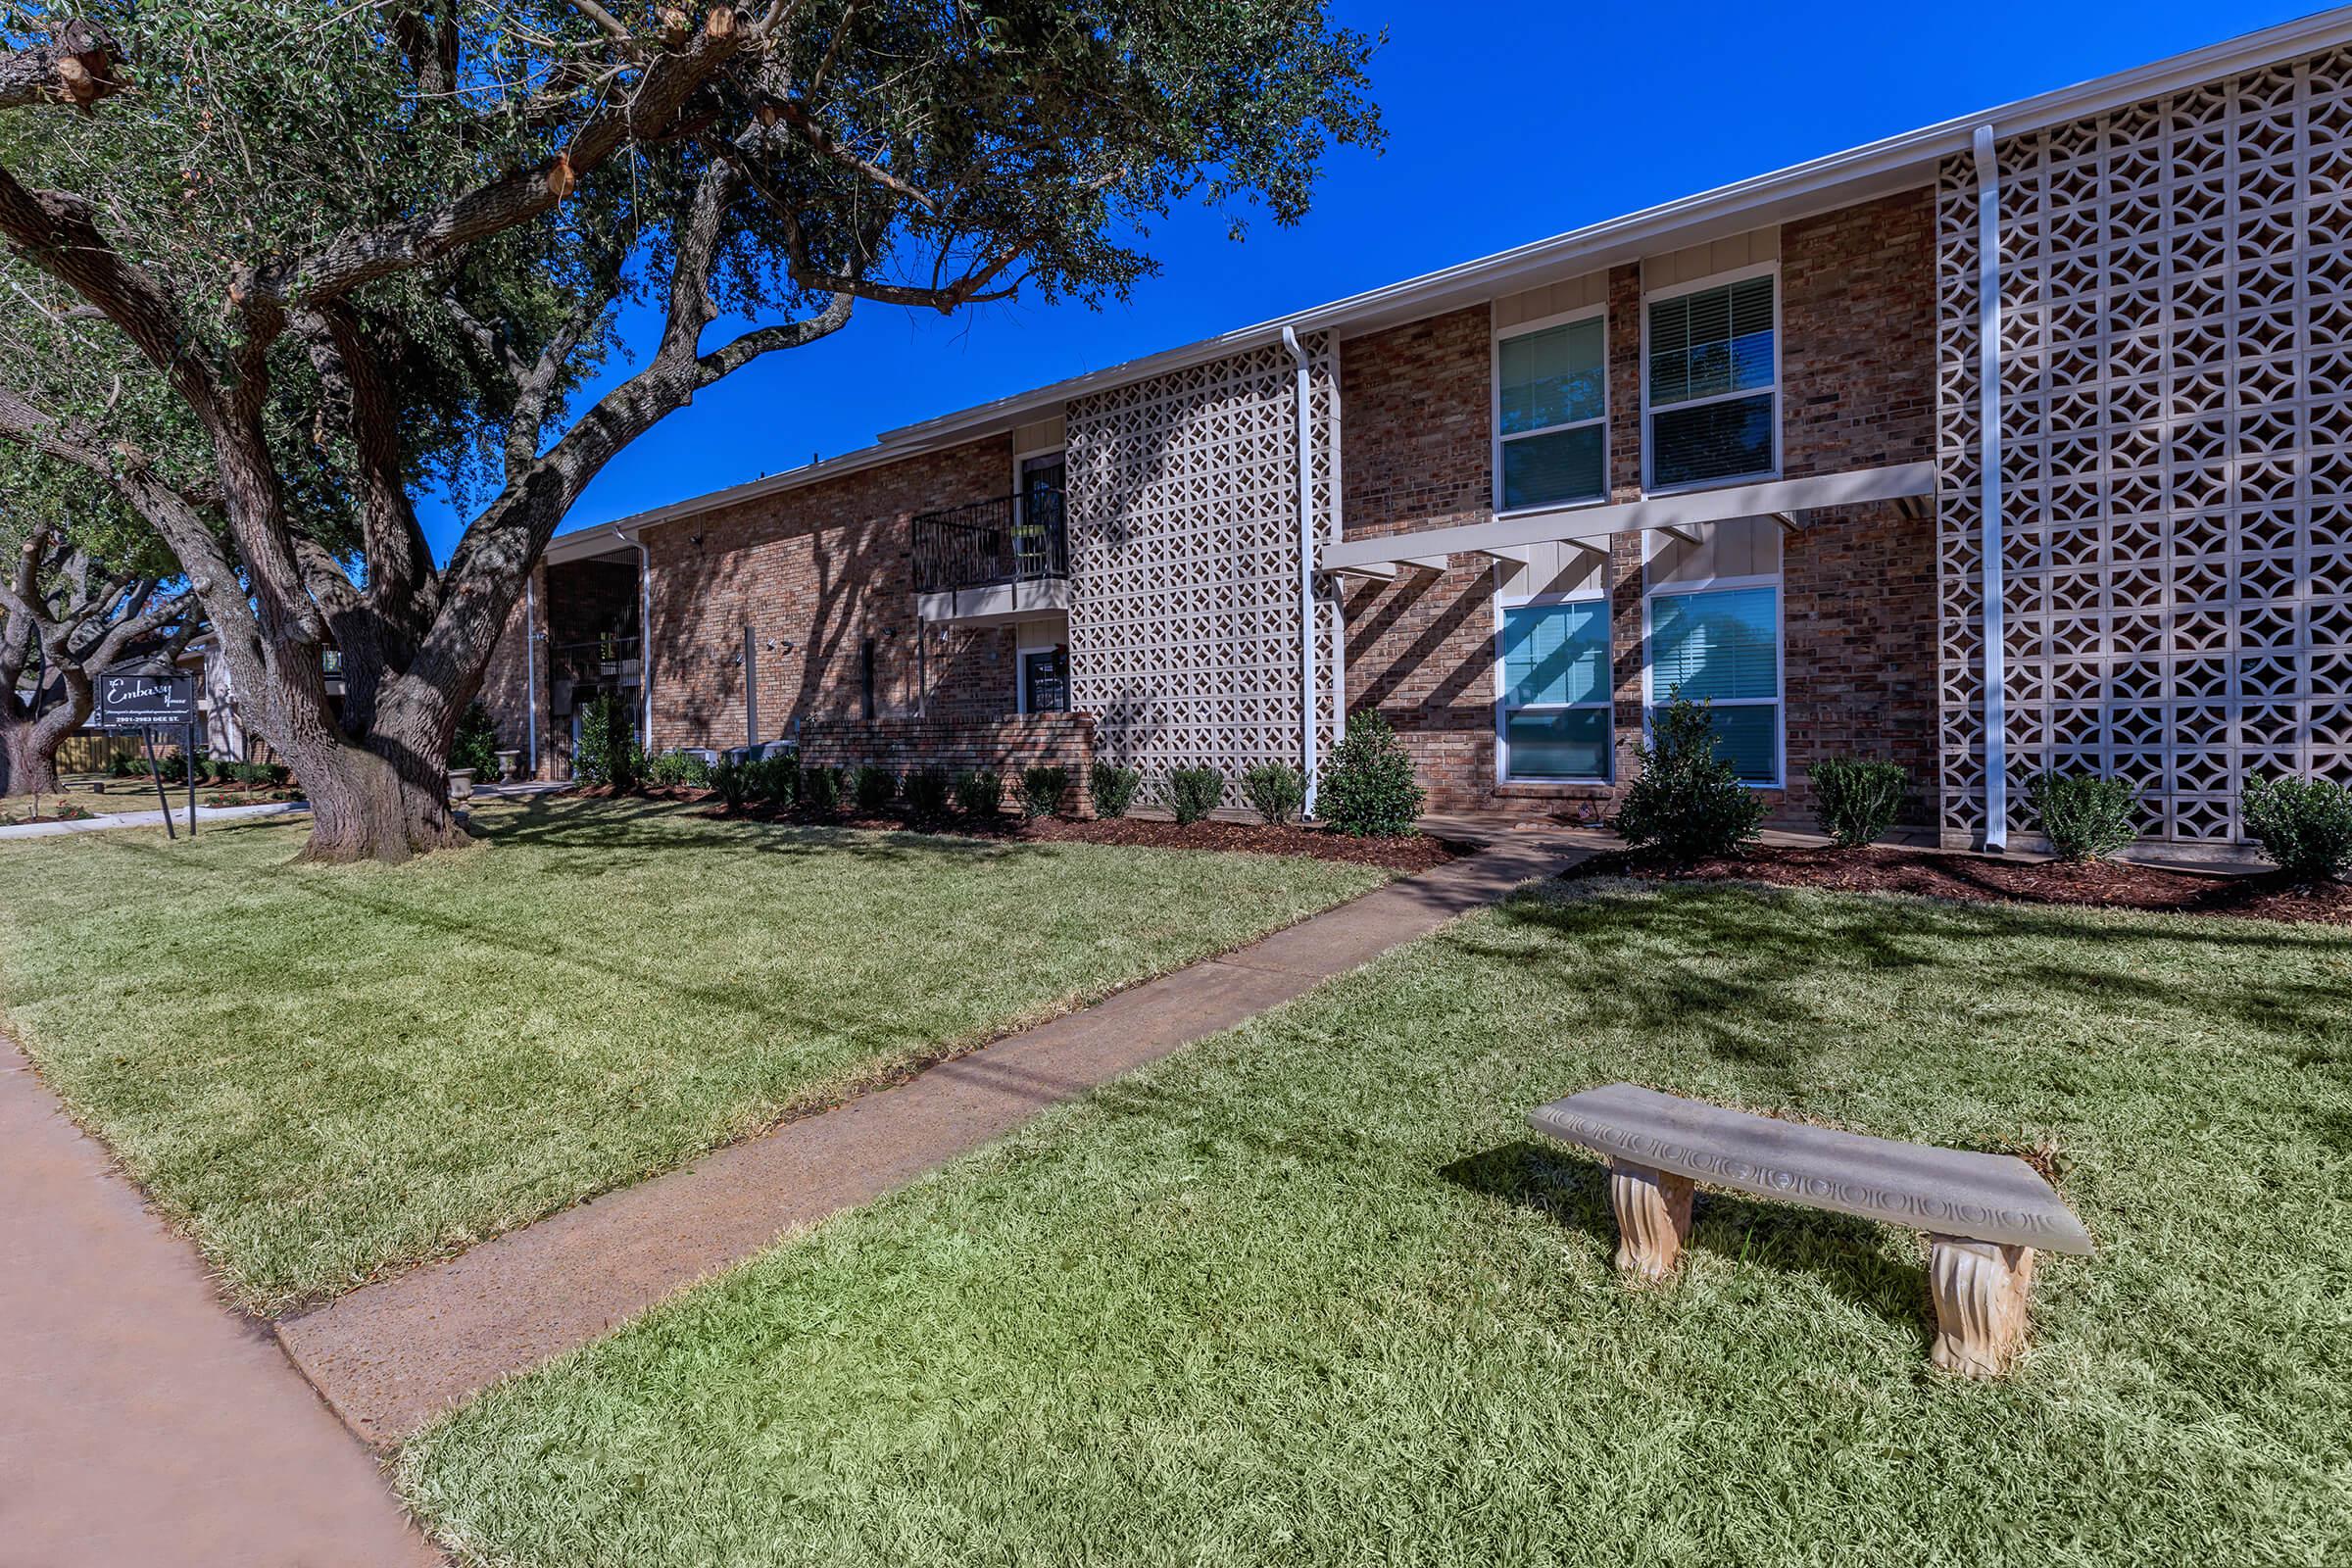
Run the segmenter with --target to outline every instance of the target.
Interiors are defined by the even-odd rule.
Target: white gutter
[[[640,748],[650,753],[653,727],[653,673],[651,603],[651,573],[650,551],[640,538],[631,538],[615,524],[612,532],[625,543],[635,548],[639,556],[640,572],[640,674],[643,716],[638,738]]]
[[[1316,815],[1318,781],[1316,613],[1313,583],[1316,562],[1315,516],[1313,503],[1313,462],[1310,362],[1293,327],[1282,327],[1282,342],[1297,366],[1295,384],[1298,522],[1301,698],[1301,754],[1305,795],[1302,813],[1310,819]]]
[[[538,637],[535,601],[535,578],[538,573],[536,566],[525,578],[526,734],[526,745],[531,778],[535,780],[539,777],[539,746],[537,724],[538,683],[536,649]]]
[[[1985,774],[1985,851],[2005,852],[2008,809],[2005,734],[2005,583],[2000,375],[2001,286],[1999,187],[1996,145],[1990,122],[1975,127],[1973,148],[1978,185],[1981,478],[1982,622]]]

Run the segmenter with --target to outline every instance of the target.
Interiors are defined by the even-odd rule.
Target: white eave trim
[[[1904,500],[1934,493],[1935,465],[1921,463],[1682,493],[1624,504],[1516,514],[1481,523],[1339,542],[1323,547],[1319,564],[1328,572],[1466,553],[1496,554],[1536,544],[1603,540],[1615,534],[1647,530],[1674,531],[1701,524],[1833,507]]]

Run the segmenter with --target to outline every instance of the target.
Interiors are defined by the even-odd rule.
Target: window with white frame
[[[1647,301],[1645,449],[1649,487],[1655,491],[1769,475],[1778,471],[1778,363],[1774,273],[1765,273]]]
[[[1777,788],[1782,774],[1782,687],[1779,588],[1771,584],[1650,594],[1648,696],[1653,710],[1679,696],[1711,707],[1717,756],[1729,761],[1744,784]]]
[[[1498,638],[1502,695],[1497,707],[1502,777],[1507,780],[1605,780],[1611,775],[1613,713],[1610,674],[1608,606],[1605,597],[1573,601],[1537,601],[1501,607]]]
[[[1592,314],[1499,334],[1495,346],[1496,416],[1495,506],[1501,512],[1604,499],[1607,492],[1605,327],[1602,315]]]

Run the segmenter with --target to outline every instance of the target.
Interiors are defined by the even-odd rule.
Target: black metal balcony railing
[[[639,657],[638,637],[608,634],[592,640],[555,646],[551,651],[551,666],[555,674],[577,681],[609,680],[621,675]]]
[[[917,515],[912,522],[913,570],[916,592],[931,593],[1068,575],[1068,561],[1062,491],[1038,487],[1023,495],[990,499]]]

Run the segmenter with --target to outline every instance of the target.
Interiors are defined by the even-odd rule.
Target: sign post
[[[183,735],[183,761],[187,771],[189,829],[192,838],[196,824],[195,745],[196,709],[193,680],[190,676],[110,672],[99,676],[95,708],[87,727],[106,732],[140,732],[169,835],[176,840],[170,803],[155,756],[154,733],[159,728],[179,728]]]

